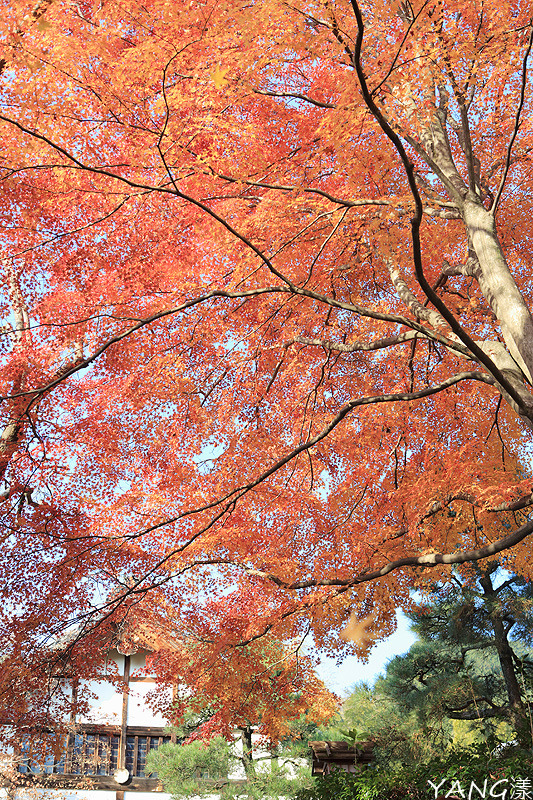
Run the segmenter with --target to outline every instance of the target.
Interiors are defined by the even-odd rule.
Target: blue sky
[[[355,684],[363,681],[370,684],[384,671],[388,661],[396,655],[405,653],[417,638],[410,630],[409,621],[399,609],[397,613],[398,627],[394,634],[376,645],[370,652],[368,660],[364,662],[358,659],[355,655],[344,658],[339,665],[334,658],[322,657],[317,670],[319,675],[329,688],[342,696],[348,695]]]

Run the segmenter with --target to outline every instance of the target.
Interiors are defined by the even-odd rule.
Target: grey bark
[[[462,208],[464,222],[479,264],[478,281],[483,294],[500,323],[502,334],[511,355],[531,384],[533,369],[533,318],[509,269],[497,235],[494,216],[484,208],[480,200],[473,192],[469,192]]]

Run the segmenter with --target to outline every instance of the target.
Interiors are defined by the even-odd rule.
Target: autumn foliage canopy
[[[500,554],[503,563],[530,578],[533,484],[531,469],[533,342],[531,247],[533,232],[533,94],[528,67],[532,38],[531,4],[525,0],[265,0],[261,3],[238,0],[42,0],[37,4],[4,0],[0,17],[1,236],[1,583],[0,631],[4,661],[0,700],[26,719],[44,684],[46,653],[69,622],[78,626],[65,656],[91,670],[108,633],[137,615],[150,615],[188,645],[161,664],[162,678],[182,675],[208,697],[230,686],[219,710],[220,725],[233,723],[254,691],[300,713],[298,690],[313,678],[297,647],[307,633],[327,652],[358,648],[394,629],[394,607],[409,602],[409,589],[445,572],[447,566]],[[275,679],[267,676],[280,640],[289,648]],[[354,645],[339,636],[351,614]]]

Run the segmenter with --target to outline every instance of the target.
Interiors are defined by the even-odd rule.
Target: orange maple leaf
[[[347,624],[340,634],[340,637],[346,641],[352,641],[360,648],[367,649],[372,646],[377,636],[369,630],[378,615],[375,609],[371,614],[360,620],[354,610],[351,615]]]

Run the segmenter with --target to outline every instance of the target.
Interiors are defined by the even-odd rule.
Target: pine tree
[[[423,718],[435,717],[457,720],[507,720],[521,739],[528,736],[528,701],[533,673],[533,654],[529,647],[532,640],[533,605],[533,587],[520,576],[504,573],[496,561],[487,565],[474,567],[453,574],[450,583],[433,587],[428,597],[409,615],[420,638],[406,655],[397,657],[389,663],[384,684],[389,695],[408,710],[416,709]]]

